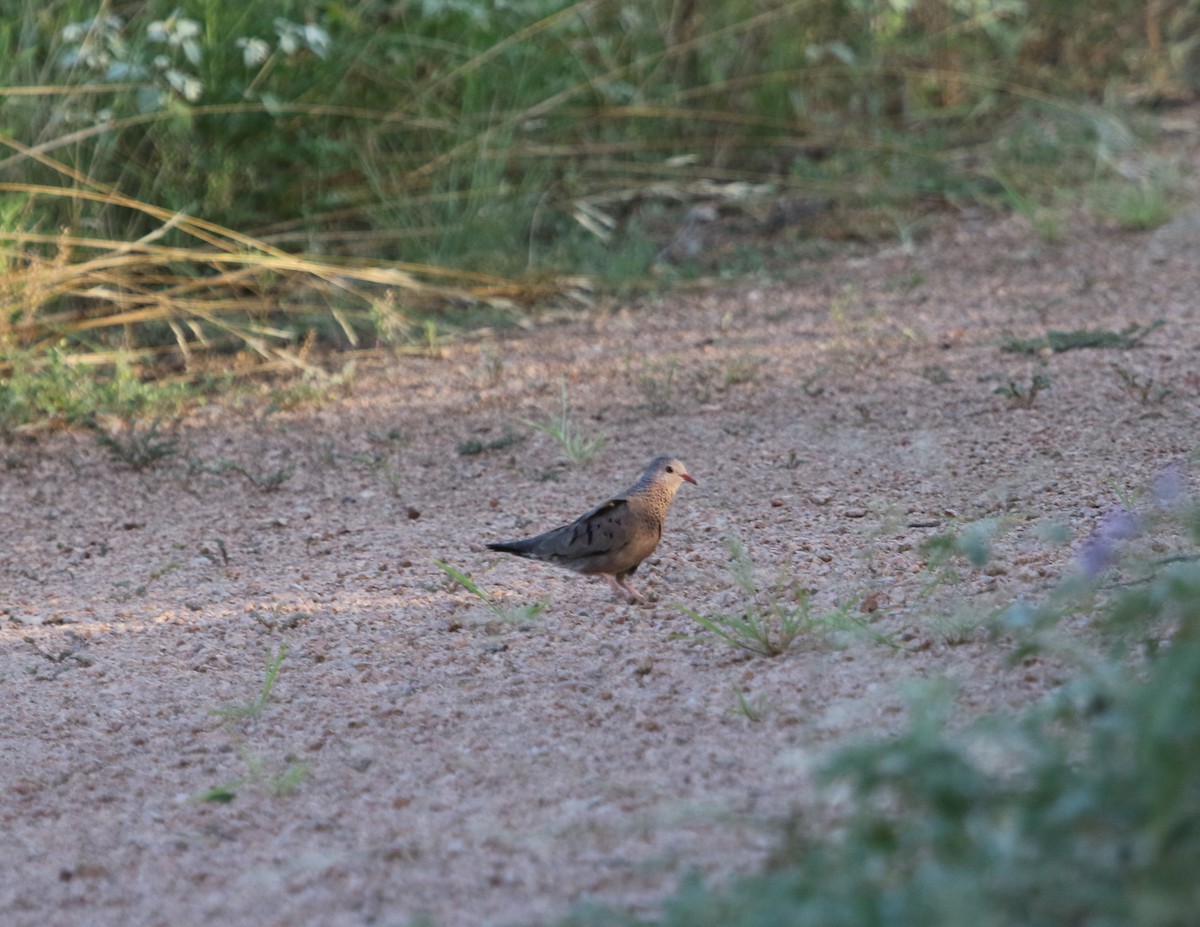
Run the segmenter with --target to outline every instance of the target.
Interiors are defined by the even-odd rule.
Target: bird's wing
[[[539,545],[539,553],[542,557],[567,564],[577,562],[582,564],[591,558],[613,554],[629,544],[634,529],[634,521],[630,516],[628,501],[623,498],[614,498],[598,506],[567,525],[548,533],[543,543]]]

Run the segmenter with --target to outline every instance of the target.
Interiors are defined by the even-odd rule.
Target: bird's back
[[[656,547],[661,536],[662,522],[635,499],[614,498],[569,524],[527,539],[488,544],[491,549],[549,562],[585,575],[622,572],[632,569]]]

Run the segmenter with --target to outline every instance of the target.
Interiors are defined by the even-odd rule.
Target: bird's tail
[[[488,548],[494,551],[509,553],[519,556],[529,556],[533,553],[534,546],[531,540],[513,540],[486,544]]]

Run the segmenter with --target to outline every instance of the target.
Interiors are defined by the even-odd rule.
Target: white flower
[[[189,102],[195,102],[201,97],[203,90],[202,82],[197,78],[172,67],[165,72],[165,77],[172,88]]]
[[[199,44],[190,38],[186,38],[181,41],[181,46],[188,61],[194,65],[199,65],[202,56]]]
[[[332,43],[328,33],[316,23],[298,24],[282,18],[276,18],[274,23],[279,39],[280,50],[290,57],[305,46],[320,58],[327,57]]]
[[[256,67],[266,61],[271,52],[270,45],[264,40],[257,38],[239,38],[235,40],[235,45],[243,50],[243,57],[244,65],[248,68]]]
[[[104,71],[114,59],[123,60],[128,57],[126,46],[120,33],[124,22],[119,17],[105,16],[81,22],[67,24],[61,31],[61,36],[66,46],[60,56],[58,63],[60,67],[68,68],[83,67],[98,71]]]
[[[331,40],[327,32],[321,27],[312,23],[308,23],[303,28],[303,35],[308,46],[319,58],[326,58],[331,47]]]
[[[105,79],[112,82],[131,81],[141,79],[146,76],[145,68],[135,62],[116,61],[108,68],[105,74]]]
[[[172,15],[165,20],[150,23],[147,28],[147,37],[153,42],[168,44],[171,48],[181,48],[189,61],[194,65],[201,61],[201,46],[195,39],[202,34],[201,26],[197,21],[180,17],[177,9]]]
[[[195,38],[201,34],[201,28],[199,23],[190,19],[183,18],[176,21],[176,34],[180,41],[184,41]]]
[[[199,79],[193,76],[188,76],[184,85],[183,96],[190,102],[195,102],[199,100],[203,91],[203,84]]]

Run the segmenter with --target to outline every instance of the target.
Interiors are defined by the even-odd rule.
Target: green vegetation
[[[34,636],[27,636],[23,639],[44,662],[30,665],[25,669],[30,677],[37,681],[53,680],[63,673],[69,670],[93,665],[93,660],[77,646],[71,646],[55,650],[47,650],[42,648]]]
[[[486,442],[475,438],[469,439],[457,445],[456,450],[460,456],[472,456],[484,453],[508,448],[526,439],[522,436],[505,427],[504,433],[499,437]]]
[[[952,691],[945,683],[913,691],[908,727],[895,738],[840,748],[824,766],[823,780],[839,794],[845,812],[832,833],[795,816],[763,873],[714,889],[692,879],[649,921],[602,909],[578,913],[569,924],[640,924],[737,927],[792,924],[909,927],[972,924],[1033,925],[1091,924],[1181,927],[1194,921],[1198,896],[1193,865],[1200,854],[1200,512],[1185,499],[1181,472],[1167,471],[1139,511],[1114,508],[1080,549],[1076,570],[1041,603],[1015,603],[996,618],[992,632],[1013,642],[1016,661],[1041,653],[1069,661],[1071,679],[1025,713],[952,724]],[[1046,651],[1063,619],[1087,614],[1095,631],[1090,640],[1067,651]],[[936,549],[985,560],[990,529],[982,527],[939,540]]]
[[[524,605],[508,606],[501,603],[469,574],[443,561],[434,559],[434,563],[440,569],[454,582],[482,601],[493,615],[503,623],[519,627],[526,627],[533,624],[537,618],[549,605],[549,599],[544,597]]]
[[[266,658],[263,685],[254,698],[244,703],[226,706],[212,710],[211,714],[221,717],[234,738],[236,750],[247,767],[247,775],[205,790],[195,796],[196,800],[226,804],[235,800],[241,788],[247,785],[254,785],[277,797],[289,795],[296,791],[309,776],[308,764],[288,757],[281,771],[273,772],[259,755],[250,749],[247,742],[246,727],[259,719],[269,705],[282,664],[288,653],[288,644],[280,644],[275,654]]]
[[[750,721],[757,723],[763,721],[766,717],[775,707],[763,693],[750,698],[741,688],[735,686],[734,691],[736,702],[735,706],[729,710],[731,714],[742,715]]]
[[[1099,185],[1092,191],[1091,198],[1094,210],[1102,216],[1110,218],[1123,228],[1135,231],[1152,229],[1167,223],[1172,217],[1170,198],[1170,185],[1165,178],[1156,176],[1139,183],[1123,182]]]
[[[265,493],[275,492],[282,488],[295,473],[295,468],[291,466],[283,466],[270,470],[259,471],[250,469],[236,461],[225,459],[218,459],[210,463],[198,457],[188,460],[188,474],[193,475],[205,473],[219,475],[227,473],[233,473],[241,476],[257,489]]]
[[[98,441],[114,459],[124,463],[132,469],[139,472],[146,470],[159,461],[175,455],[178,449],[178,440],[174,435],[163,436],[160,428],[162,420],[154,419],[145,427],[132,418],[116,429],[110,430],[101,425],[94,419],[89,419],[84,422],[95,431]]]
[[[1024,385],[1016,379],[1010,378],[992,391],[996,394],[1007,397],[1011,408],[1029,409],[1033,407],[1039,395],[1050,388],[1051,382],[1049,376],[1042,372],[1038,371],[1031,374],[1028,385]]]
[[[592,437],[585,435],[571,418],[567,385],[565,376],[560,380],[561,406],[558,414],[544,422],[526,421],[529,426],[548,435],[559,442],[571,462],[577,465],[584,465],[590,463],[603,446],[606,439],[603,435]]]
[[[1114,363],[1111,366],[1121,383],[1124,392],[1143,406],[1163,404],[1172,393],[1172,389],[1156,382],[1155,377],[1145,376]]]
[[[66,343],[61,343],[42,352],[23,350],[7,355],[7,373],[3,372],[4,328],[0,318],[0,433],[30,422],[70,425],[86,424],[98,415],[115,415],[131,418],[174,415],[185,399],[185,390],[177,383],[143,382],[128,355],[116,354],[108,376],[98,377],[94,368],[68,353]]]
[[[1127,349],[1136,347],[1151,333],[1165,323],[1159,319],[1145,324],[1133,323],[1120,331],[1100,329],[1083,329],[1067,331],[1049,330],[1044,336],[1024,339],[1009,335],[1004,340],[1001,350],[1012,353],[1035,355],[1046,352],[1058,353],[1070,350],[1089,348],[1106,349]]]
[[[237,720],[255,718],[259,717],[269,703],[281,666],[288,653],[288,645],[282,644],[275,655],[267,658],[265,667],[264,684],[253,700],[242,704],[213,709],[212,714],[228,719]]]
[[[890,639],[873,631],[846,606],[822,614],[812,611],[808,594],[795,579],[782,574],[768,586],[763,587],[757,577],[755,564],[740,541],[735,538],[729,540],[730,568],[734,581],[743,594],[742,607],[735,613],[702,614],[683,605],[675,606],[684,614],[731,646],[765,657],[777,656],[787,652],[802,635],[812,635],[825,640],[844,633],[868,637],[878,643],[894,646]]]
[[[104,410],[103,389],[61,408],[62,364],[99,384],[132,370],[139,382],[167,377],[202,382],[216,359],[239,376],[276,370],[321,375],[320,349],[388,345],[435,353],[448,334],[447,308],[489,325],[526,307],[648,277],[676,238],[694,270],[728,273],[786,264],[800,230],[907,237],[938,204],[971,202],[1024,212],[1052,238],[1075,197],[1128,228],[1149,228],[1170,216],[1172,171],[1143,157],[1138,116],[1097,100],[1172,100],[1197,83],[1196,8],[1168,3],[1150,16],[1141,0],[1120,0],[1100,10],[1084,0],[1048,4],[803,0],[729,0],[708,4],[585,2],[366,4],[315,8],[289,0],[270,4],[145,0],[112,8],[71,0],[45,5],[24,0],[0,26],[0,427]],[[699,214],[735,217],[765,242],[708,254],[702,229],[683,228]],[[29,377],[53,382],[49,390],[30,389]]]

